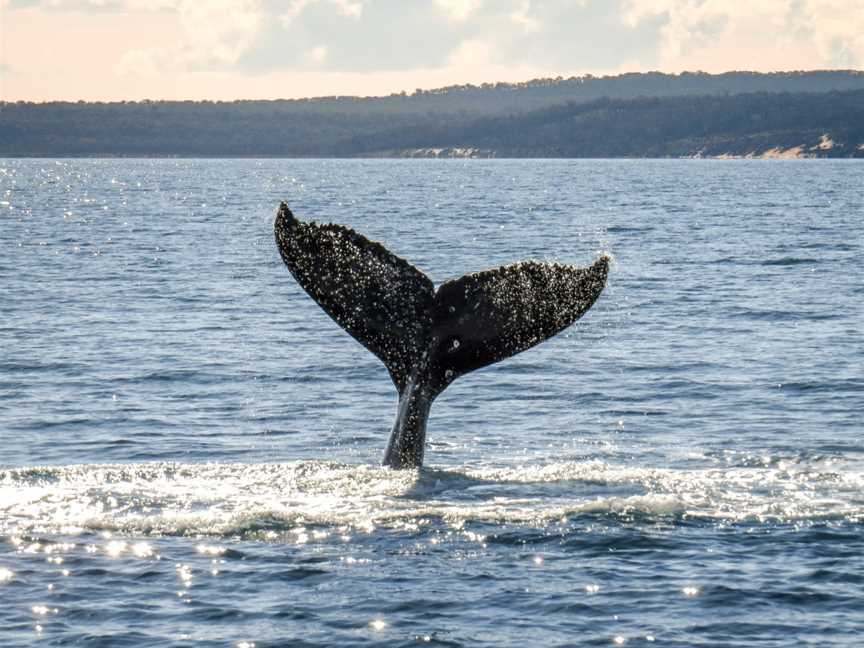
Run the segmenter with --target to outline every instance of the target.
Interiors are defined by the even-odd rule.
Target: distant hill
[[[845,92],[813,93],[756,93],[735,95],[614,100],[604,99],[582,104],[571,103],[522,115],[480,118],[463,124],[442,122],[435,128],[410,132],[402,128],[376,132],[373,137],[359,137],[345,148],[365,152],[376,146],[383,147],[382,156],[435,157],[461,156],[498,157],[763,157],[771,158],[826,157],[864,158],[864,90]]]
[[[211,102],[0,103],[0,156],[232,156],[339,157],[364,156],[465,156],[578,157],[732,155],[864,156],[861,126],[864,121],[864,73],[852,70],[764,74],[737,72],[715,75],[688,72],[676,76],[657,73],[537,80],[525,83],[454,87],[374,98],[337,97],[302,100]]]
[[[487,83],[480,85],[460,85],[373,98],[333,97],[286,101],[285,110],[311,109],[324,112],[345,112],[350,107],[374,113],[467,112],[489,114],[509,114],[529,111],[570,102],[588,102],[603,98],[616,99],[629,99],[641,97],[661,97],[734,94],[761,92],[819,92],[864,89],[864,72],[849,70],[828,70],[822,71],[765,73],[745,72],[730,72],[714,75],[701,72],[684,72],[680,74],[666,74],[658,72],[636,73],[597,77],[590,75],[579,77],[537,79],[521,83]]]

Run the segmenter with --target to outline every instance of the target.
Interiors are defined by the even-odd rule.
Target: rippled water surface
[[[864,302],[864,185],[861,164],[823,161],[340,161],[0,160],[0,645],[5,646],[583,646],[859,646],[864,632]],[[278,258],[271,229],[275,208],[285,198],[300,218],[348,224],[424,269],[434,282],[528,257],[588,265],[603,250],[615,256],[607,289],[589,313],[563,335],[507,361],[459,379],[433,407],[426,468],[402,473],[378,467],[395,409],[395,393],[383,365],[326,317],[295,283]]]

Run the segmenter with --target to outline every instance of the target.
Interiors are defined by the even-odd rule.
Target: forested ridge
[[[780,155],[784,152],[803,157],[864,157],[864,90],[813,94],[759,93],[715,97],[711,96],[617,100],[604,99],[585,104],[571,103],[518,116],[481,118],[466,124],[442,123],[438,132],[425,131],[417,133],[398,127],[375,135],[373,144],[384,147],[421,149],[429,146],[473,147],[477,153],[508,157],[654,157]],[[347,146],[356,150],[372,149],[373,141],[359,137]]]
[[[327,98],[283,101],[70,103],[0,103],[0,156],[178,156],[195,157],[272,156],[323,157],[394,156],[612,157],[660,157],[781,154],[828,157],[864,157],[864,73],[849,71],[766,74],[748,73],[664,75],[658,73],[540,80],[519,84],[483,84],[373,98]]]

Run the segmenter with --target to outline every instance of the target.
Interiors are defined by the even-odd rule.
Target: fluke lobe
[[[565,329],[588,310],[604,288],[608,269],[608,257],[604,255],[587,269],[562,264],[525,261],[449,280],[436,289],[428,277],[408,262],[352,230],[340,225],[298,221],[283,201],[275,219],[275,237],[282,258],[298,283],[336,322],[384,363],[399,393],[397,415],[382,464],[395,468],[413,468],[422,466],[428,415],[434,399],[456,378],[526,350]]]

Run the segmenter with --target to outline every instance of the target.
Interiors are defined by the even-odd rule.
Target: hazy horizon
[[[531,79],[655,71],[678,74],[683,71],[725,72],[735,70],[770,72],[864,68],[864,12],[857,0],[766,0],[734,5],[716,0],[545,0],[438,0],[420,3],[389,0],[214,0],[205,4],[188,0],[0,0],[0,99],[7,101],[70,101],[286,99],[331,96],[377,96],[470,83],[527,81]]]

